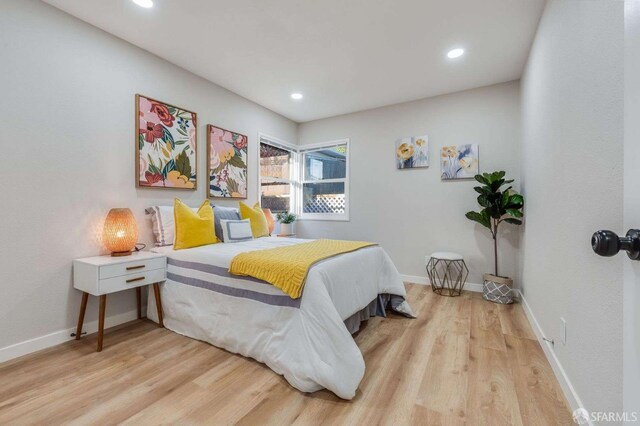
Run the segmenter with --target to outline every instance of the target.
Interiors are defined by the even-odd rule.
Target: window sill
[[[350,218],[346,216],[336,217],[307,217],[301,216],[296,220],[301,221],[321,221],[346,222],[350,222]]]

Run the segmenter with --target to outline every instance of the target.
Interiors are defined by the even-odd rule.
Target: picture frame
[[[249,141],[247,136],[212,124],[207,124],[207,183],[208,187],[207,194],[208,198],[217,199],[247,199],[248,193],[248,153]]]
[[[458,145],[443,146],[440,151],[441,180],[456,180],[473,179],[475,175],[479,173],[479,144],[460,144]]]
[[[396,166],[397,170],[406,169],[425,168],[429,167],[429,140],[428,135],[423,135],[421,136],[415,136],[398,139],[395,143]]]
[[[197,190],[197,113],[188,110],[141,94],[135,94],[135,170],[136,188],[143,188]]]

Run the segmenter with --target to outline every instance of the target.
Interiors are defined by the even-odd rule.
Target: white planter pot
[[[295,234],[295,223],[285,224],[281,223],[280,226],[280,234],[283,235],[291,235]]]
[[[506,277],[501,277],[490,274],[484,274],[483,279],[484,279],[483,290],[483,298],[489,301],[502,304],[509,304],[513,303],[513,292],[512,290],[513,280]]]

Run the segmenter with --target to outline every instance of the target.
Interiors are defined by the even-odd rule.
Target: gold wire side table
[[[427,272],[432,288],[433,292],[440,295],[453,297],[460,296],[464,287],[469,271],[462,256],[458,254],[449,252],[436,252],[425,259]]]

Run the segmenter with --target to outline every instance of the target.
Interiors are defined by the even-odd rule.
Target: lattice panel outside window
[[[345,213],[346,200],[344,194],[333,194],[329,195],[316,195],[304,205],[304,213],[322,213],[341,214]]]

